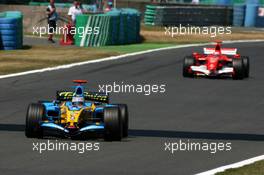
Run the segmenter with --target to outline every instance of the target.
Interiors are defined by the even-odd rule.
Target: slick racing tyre
[[[40,125],[44,117],[45,111],[45,109],[43,105],[41,104],[30,104],[28,108],[26,118],[26,122],[25,133],[26,137],[33,138],[41,138],[43,135],[42,129]]]
[[[122,122],[121,118],[120,109],[117,107],[106,107],[104,110],[104,122],[105,126],[104,131],[104,139],[107,141],[119,141],[121,140],[123,135],[122,130]]]
[[[234,71],[233,78],[233,79],[237,80],[239,79],[243,79],[245,74],[244,66],[243,64],[243,60],[241,59],[233,59],[232,62]]]
[[[193,75],[194,74],[189,72],[190,66],[193,66],[195,63],[195,59],[191,56],[186,56],[183,61],[183,76],[186,77],[192,77]]]
[[[122,126],[123,137],[127,137],[128,135],[129,121],[128,108],[126,104],[117,104],[118,108],[119,106],[121,116]]]
[[[242,61],[243,59],[244,74],[245,72],[244,77],[247,78],[249,77],[250,65],[249,57],[245,56],[241,56]]]

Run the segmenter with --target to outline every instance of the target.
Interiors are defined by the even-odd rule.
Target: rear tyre
[[[234,71],[233,78],[233,79],[237,80],[239,79],[243,79],[245,74],[244,66],[243,64],[243,60],[241,59],[233,59],[232,62]]]
[[[126,104],[117,104],[120,110],[121,119],[122,123],[123,137],[127,137],[128,136],[129,120],[128,108]]]
[[[45,107],[41,104],[30,104],[28,108],[26,118],[26,122],[25,133],[26,137],[31,138],[42,138],[43,136],[43,132],[41,127],[40,124],[43,120],[45,112]]]
[[[104,110],[104,122],[105,126],[104,131],[104,139],[107,141],[119,141],[121,140],[123,135],[122,130],[122,122],[121,118],[120,109],[117,107],[106,107]]]
[[[195,59],[191,56],[186,56],[183,61],[183,76],[186,77],[193,77],[193,73],[188,70],[190,70],[190,66],[193,66],[195,63]]]
[[[242,56],[241,59],[243,60],[244,74],[245,72],[244,77],[247,78],[249,77],[250,65],[249,57],[245,56]]]

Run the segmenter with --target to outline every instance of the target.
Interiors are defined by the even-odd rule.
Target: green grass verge
[[[218,175],[264,175],[264,161],[258,161],[258,162],[248,165],[244,166],[240,168],[233,169],[229,169],[223,172],[215,174]]]
[[[146,43],[141,44],[121,45],[115,46],[93,47],[89,47],[61,46],[49,44],[47,45],[41,45],[29,47],[25,47],[25,49],[5,51],[0,51],[0,74],[6,74],[19,72],[37,69],[48,67],[52,67],[60,65],[67,64],[84,61],[98,59],[111,56],[115,56],[123,54],[136,52],[153,49],[161,48],[170,46],[174,46],[176,44],[168,44]]]

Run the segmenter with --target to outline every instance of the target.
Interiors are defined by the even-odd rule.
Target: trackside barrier
[[[217,0],[216,3],[218,5],[231,5],[232,1],[230,0]]]
[[[159,7],[158,6],[148,5],[147,4],[145,13],[144,18],[144,20],[145,24],[150,25],[155,25],[154,20],[155,22],[155,18],[157,17],[157,10],[155,10]]]
[[[84,28],[86,32],[78,32],[75,36],[75,45],[83,47],[88,46],[99,46],[110,45],[127,44],[136,43],[140,41],[140,14],[137,10],[131,9],[122,9],[118,10],[116,9],[105,14],[86,15],[78,15],[76,19],[76,27],[77,31],[83,31]]]
[[[255,25],[256,19],[256,15],[257,7],[259,7],[255,4],[247,4],[246,7],[245,23],[245,27],[254,27]]]
[[[144,21],[146,25],[171,26],[187,25],[204,26],[209,26],[216,25],[225,26],[232,25],[233,21],[233,12],[231,7],[225,6],[160,6],[148,5],[150,6],[146,6],[146,10],[145,14]]]
[[[180,24],[184,26],[190,25],[193,26],[210,26],[214,25],[223,26],[234,26],[257,27],[264,27],[264,6],[262,5],[249,3],[253,1],[246,2],[245,0],[238,0],[235,2],[243,2],[243,4],[235,4],[232,6],[228,5],[220,6],[207,6],[203,5],[193,6],[187,5],[183,6],[161,5],[146,5],[146,9],[144,17],[144,22],[146,25],[165,26],[179,26]],[[232,1],[220,1],[224,4],[232,4]]]
[[[246,7],[245,5],[234,5],[233,8],[233,26],[244,26],[245,17],[245,13]]]
[[[9,11],[1,13],[0,14],[0,50],[11,50],[18,49],[22,48],[23,44],[23,17],[21,12],[17,11]]]
[[[257,10],[256,21],[255,25],[257,26],[255,27],[264,27],[264,6],[259,6]]]
[[[202,4],[206,4],[211,5],[212,4],[216,4],[216,0],[201,0],[200,3]]]

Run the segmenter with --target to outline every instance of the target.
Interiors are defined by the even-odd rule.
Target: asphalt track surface
[[[79,174],[106,174],[110,175],[125,174],[172,174],[184,175],[197,173],[228,164],[263,154],[264,142],[264,120],[263,116],[264,110],[264,97],[263,93],[264,85],[264,60],[263,55],[264,43],[227,44],[226,46],[236,46],[242,54],[250,56],[251,60],[251,74],[249,79],[235,81],[231,79],[182,78],[182,57],[193,51],[201,51],[201,47],[185,48],[150,53],[138,56],[133,56],[118,60],[86,65],[69,69],[55,71],[5,79],[0,79],[0,141],[0,174],[62,174],[66,175]],[[115,81],[130,84],[166,84],[166,92],[162,94],[154,94],[150,95],[122,93],[110,95],[113,103],[127,103],[130,111],[130,127],[128,139],[121,142],[105,142],[101,140],[88,140],[84,142],[100,142],[100,151],[93,151],[82,154],[75,152],[58,151],[39,153],[33,150],[32,142],[44,142],[48,140],[29,139],[24,136],[24,124],[27,104],[43,99],[53,98],[56,90],[71,86],[72,79],[88,79],[90,90],[98,90],[98,84],[111,84]],[[218,152],[214,154],[204,151],[178,151],[172,154],[164,150],[164,142],[179,142],[180,140],[194,142],[232,142],[232,151]],[[70,140],[58,140],[62,142],[73,142]]]

